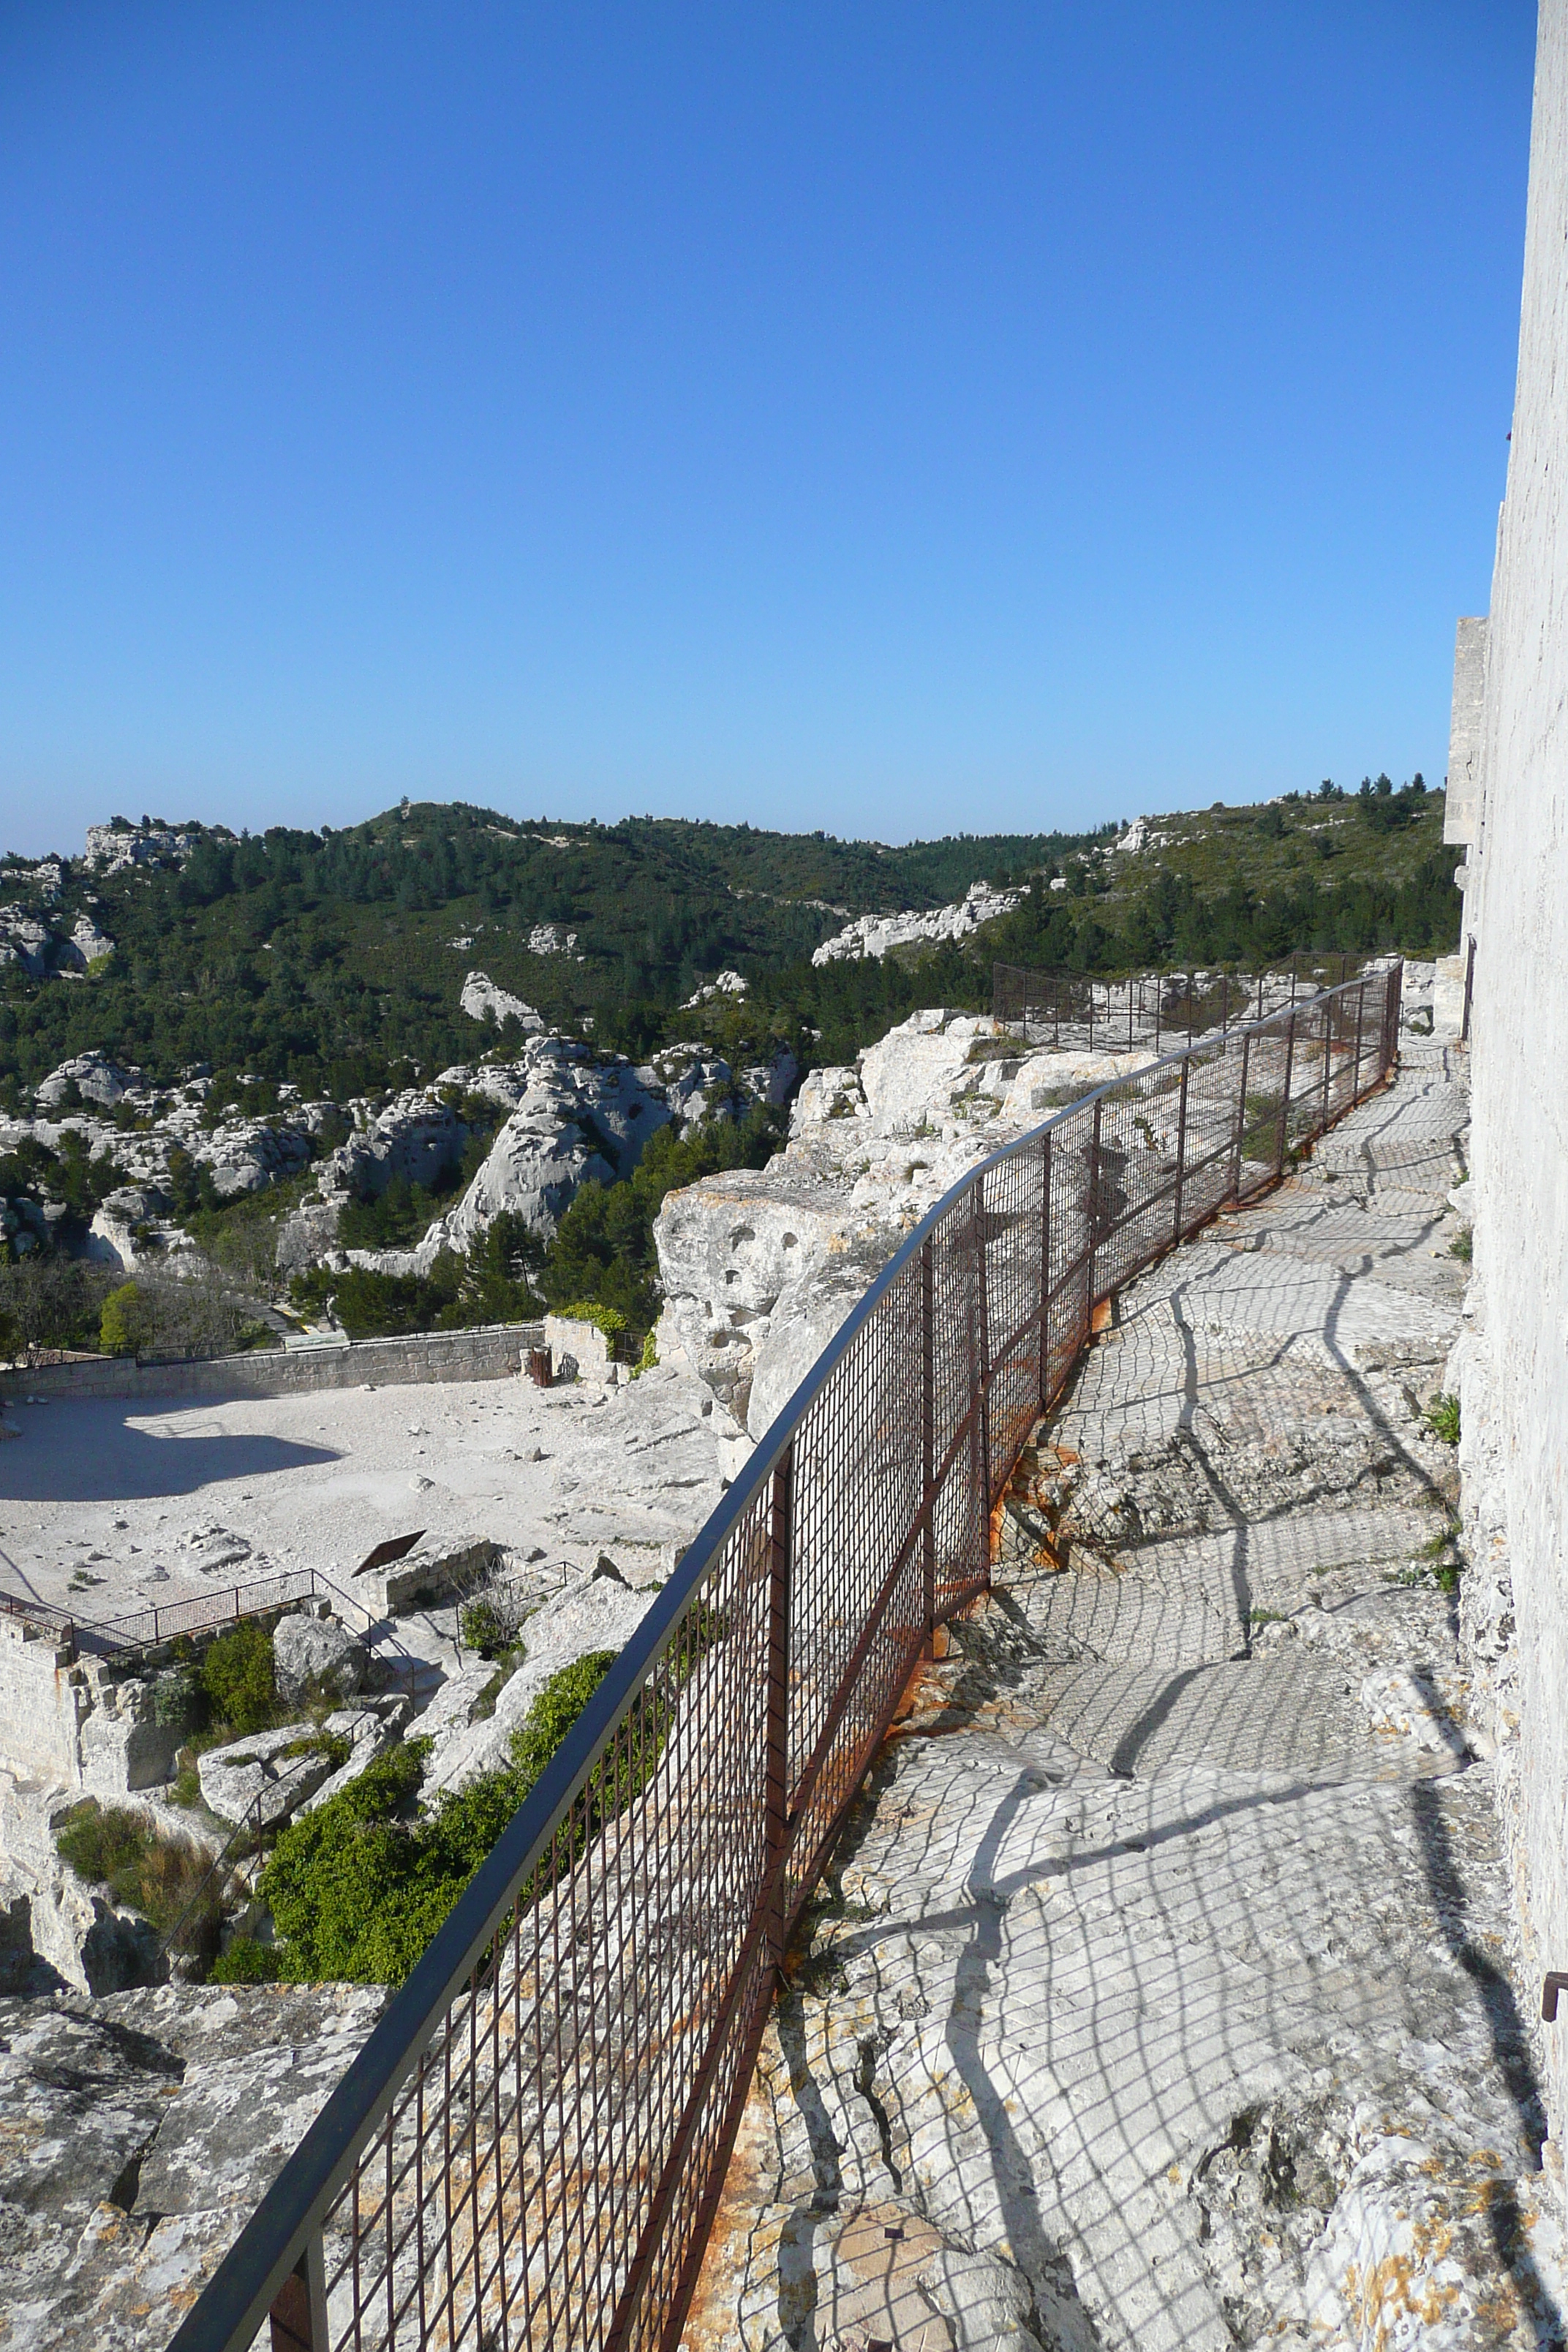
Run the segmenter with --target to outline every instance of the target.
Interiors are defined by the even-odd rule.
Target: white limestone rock
[[[69,1085],[74,1083],[86,1101],[107,1106],[113,1105],[142,1085],[142,1072],[138,1068],[122,1066],[102,1053],[92,1051],[68,1059],[40,1081],[36,1091],[38,1105],[49,1109],[61,1104]]]
[[[531,1041],[521,1061],[526,1079],[520,1098],[457,1209],[433,1224],[413,1255],[414,1269],[426,1272],[442,1248],[464,1251],[503,1211],[517,1214],[536,1233],[550,1237],[581,1183],[591,1179],[607,1185],[634,1170],[648,1136],[670,1118],[668,1105],[626,1060],[596,1056],[586,1046],[556,1036]]]
[[[139,866],[164,863],[184,864],[197,845],[199,834],[185,828],[149,825],[117,826],[112,824],[87,827],[84,856],[89,866],[110,875]],[[219,837],[233,839],[226,827],[207,829]]]
[[[668,1195],[654,1229],[665,1302],[657,1340],[661,1357],[687,1362],[757,1437],[900,1240],[976,1161],[1091,1087],[1146,1066],[1151,1055],[1016,1052],[989,1019],[936,1010],[914,1013],[850,1066],[810,1072],[793,1106],[789,1145],[761,1171],[735,1171]]]
[[[984,923],[1009,912],[1020,903],[1024,893],[1014,890],[995,890],[983,881],[973,884],[961,901],[926,913],[911,910],[891,915],[868,915],[858,919],[813,951],[813,964],[822,966],[836,961],[884,957],[895,947],[931,942],[952,942],[968,935]]]
[[[0,970],[8,965],[19,965],[31,978],[42,978],[47,972],[55,941],[47,926],[18,906],[0,907]]]
[[[460,1788],[479,1774],[507,1762],[510,1734],[521,1727],[534,1699],[553,1675],[591,1652],[622,1650],[657,1597],[657,1585],[637,1589],[613,1577],[590,1574],[570,1585],[527,1619],[524,1629],[525,1660],[498,1693],[492,1716],[457,1728],[436,1739],[422,1793],[426,1801],[445,1789]]]
[[[34,2352],[145,2352],[150,2315],[186,2310],[363,2044],[385,2004],[383,1989],[353,1986],[162,1986],[89,2001],[76,1996],[0,2003],[0,2095],[9,2120],[8,2227],[0,2252],[0,2298],[13,2342]]]
[[[258,1733],[205,1751],[198,1758],[197,1771],[204,1803],[219,1818],[236,1823],[251,1816],[258,1804],[263,1823],[284,1821],[322,1785],[336,1767],[310,1725],[291,1724]]]
[[[472,971],[466,977],[459,1000],[461,1012],[476,1021],[492,1021],[499,1025],[510,1018],[518,1021],[525,1031],[536,1034],[543,1033],[545,1024],[537,1010],[491,981],[482,971]]]
[[[315,1693],[347,1697],[358,1691],[364,1677],[364,1647],[335,1618],[320,1618],[300,1612],[281,1617],[273,1633],[274,1678],[279,1697],[286,1704],[293,1705]]]

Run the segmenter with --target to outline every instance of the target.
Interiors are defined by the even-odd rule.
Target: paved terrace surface
[[[1465,1093],[1453,1050],[1416,1046],[1392,1088],[1351,1116],[1266,1203],[1214,1227],[1133,1285],[1019,1474],[994,1597],[927,1678],[879,1767],[813,1917],[764,2049],[686,2345],[790,2351],[1204,2352],[1536,2347],[1561,2342],[1558,2234],[1543,2189],[1541,2120],[1484,1738],[1468,1726],[1452,1597],[1454,1455],[1422,1423],[1458,1326],[1463,1278],[1447,1194],[1464,1171]]]

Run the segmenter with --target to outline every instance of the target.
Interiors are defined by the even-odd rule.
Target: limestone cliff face
[[[1089,1087],[1145,1065],[1151,1055],[1029,1052],[1000,1031],[992,1019],[934,1009],[915,1013],[848,1066],[822,1068],[809,1074],[795,1104],[789,1144],[762,1171],[734,1171],[668,1196],[655,1232],[666,1305],[658,1333],[660,1355],[686,1361],[759,1438],[907,1233],[972,1166]]]

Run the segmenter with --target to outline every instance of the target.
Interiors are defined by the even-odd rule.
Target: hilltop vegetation
[[[505,1041],[458,1010],[463,976],[476,967],[539,1010],[548,1026],[639,1057],[677,1038],[708,1039],[732,1056],[788,1044],[805,1064],[845,1059],[921,1002],[984,1005],[993,958],[1091,973],[1156,965],[1258,964],[1291,948],[1446,951],[1458,939],[1458,901],[1441,840],[1442,795],[1381,779],[1363,791],[1155,820],[1148,845],[1128,852],[1109,847],[1114,827],[1083,835],[964,835],[902,847],[646,817],[610,826],[521,823],[460,803],[408,805],[342,832],[273,830],[244,838],[201,827],[186,861],[98,875],[68,864],[50,920],[89,911],[115,950],[82,981],[37,980],[14,963],[0,977],[0,1102],[12,1104],[69,1055],[97,1047],[167,1085],[195,1065],[216,1075],[208,1104],[266,1113],[280,1083],[338,1100],[394,1089]],[[850,915],[939,907],[980,879],[1027,885],[1023,904],[960,945],[814,967],[810,952]],[[728,966],[747,975],[751,994],[680,1009],[706,979]],[[17,860],[0,869],[0,897],[27,904],[29,886]],[[545,925],[576,935],[570,951],[539,951]]]
[[[466,971],[476,967],[539,1010],[549,1026],[639,1053],[693,1026],[671,1018],[708,976],[729,965],[749,972],[809,964],[810,951],[851,913],[940,906],[982,877],[1009,875],[1089,844],[1096,835],[963,836],[905,849],[668,820],[628,819],[616,826],[524,824],[457,803],[411,805],[341,833],[273,830],[242,839],[192,825],[199,839],[182,866],[131,867],[97,878],[76,864],[48,912],[57,924],[87,906],[116,950],[84,986],[33,979],[14,964],[0,982],[0,1076],[29,1087],[71,1055],[97,1047],[168,1084],[194,1064],[340,1098],[394,1087],[472,1055],[486,1040],[457,1003]],[[548,924],[577,934],[570,952],[536,952],[529,940]],[[16,862],[0,872],[0,898],[28,898]]]

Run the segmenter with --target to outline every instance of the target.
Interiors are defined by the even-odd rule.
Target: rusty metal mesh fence
[[[1068,1379],[1099,1301],[1218,1208],[1275,1181],[1290,1154],[1386,1076],[1395,1054],[1400,973],[1394,968],[1194,1045],[1092,1093],[972,1172],[912,1234],[774,1424],[528,1802],[521,1808],[174,2340],[180,2352],[240,2352],[271,2314],[271,2343],[322,2352],[405,2352],[415,2347],[668,2352],[678,2341],[789,1935],[934,1628],[972,1604],[989,1582],[989,1518],[1037,1418]]]

